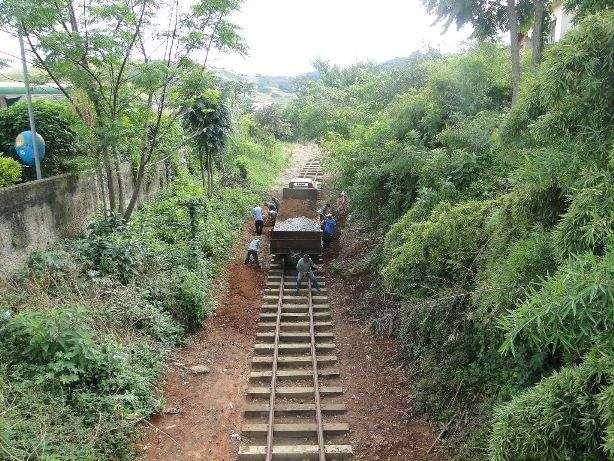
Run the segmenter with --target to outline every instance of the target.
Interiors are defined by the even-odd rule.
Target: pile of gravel
[[[275,231],[308,231],[306,232],[320,231],[320,224],[315,220],[306,217],[297,217],[289,218],[283,221],[277,222],[274,228]]]

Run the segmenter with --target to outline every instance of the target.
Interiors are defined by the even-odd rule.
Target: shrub
[[[117,278],[124,284],[128,283],[135,275],[143,250],[129,233],[121,217],[115,214],[108,217],[103,217],[91,223],[85,238],[81,239],[76,248],[89,267],[103,275],[109,275]]]
[[[159,408],[161,402],[154,393],[153,383],[161,369],[162,357],[144,342],[132,341],[126,347],[107,335],[95,335],[88,323],[89,315],[85,309],[67,306],[63,306],[46,311],[24,310],[0,325],[0,395],[6,396],[8,406],[0,417],[0,435],[4,448],[17,455],[24,453],[44,459],[59,459],[72,454],[79,459],[127,459],[132,457],[129,443],[138,420]]]
[[[562,217],[555,230],[554,237],[556,241],[560,257],[565,260],[571,254],[589,251],[599,255],[604,254],[607,241],[614,233],[614,220],[612,216],[612,210],[614,210],[614,176],[611,171],[594,171],[585,173],[581,186],[576,188],[571,195],[571,202],[567,211]]]
[[[11,158],[0,155],[0,187],[4,187],[9,186],[16,183],[20,181],[22,176],[23,168],[19,162]]]
[[[189,332],[195,332],[203,323],[207,314],[213,310],[214,304],[210,282],[208,275],[202,271],[193,271],[183,266],[179,266],[174,269],[160,274],[151,280],[147,285],[148,292],[147,296],[149,301],[163,311],[167,312]]]
[[[606,436],[606,426],[611,431],[612,420],[606,418],[614,403],[611,390],[614,369],[611,359],[612,350],[603,357],[590,357],[583,364],[564,368],[520,394],[511,401],[496,408],[494,412],[494,420],[489,449],[489,457],[492,461],[549,459],[554,460],[594,460],[607,458],[606,451],[603,446],[607,443],[609,454],[614,454],[611,450],[612,445],[611,432]]]
[[[403,231],[403,243],[397,246],[387,245],[387,262],[382,271],[383,279],[390,290],[400,294],[407,294],[414,290],[428,286],[430,290],[451,282],[465,282],[472,279],[475,273],[478,254],[485,242],[484,227],[485,220],[492,208],[492,201],[468,201],[455,206],[445,203],[437,205],[427,220],[415,223],[408,223],[408,227]]]
[[[556,273],[546,279],[539,290],[533,290],[524,303],[501,319],[500,324],[507,337],[502,349],[514,352],[517,343],[521,343],[534,351],[548,350],[552,353],[558,352],[566,354],[572,362],[586,353],[592,346],[614,323],[614,287],[611,282],[614,278],[614,251],[610,250],[602,259],[590,253],[571,257]]]
[[[88,148],[89,130],[77,115],[70,110],[66,103],[42,99],[33,101],[37,132],[44,138],[46,146],[46,153],[41,163],[41,167],[45,175],[53,175],[75,170],[75,166],[82,162]],[[26,101],[19,101],[8,107],[0,109],[0,150],[12,153],[14,152],[14,142],[17,135],[24,130],[29,130],[29,123]]]
[[[551,234],[540,228],[536,228],[527,235],[511,242],[506,242],[501,249],[498,244],[492,244],[485,257],[483,267],[478,276],[478,285],[473,294],[473,299],[483,315],[495,318],[506,311],[514,308],[524,301],[531,288],[538,289],[544,278],[556,271],[556,259]]]
[[[131,287],[127,287],[124,291],[119,291],[109,300],[103,304],[95,314],[107,326],[112,326],[119,331],[124,331],[128,334],[134,334],[131,332],[137,332],[146,337],[167,346],[178,344],[184,336],[184,328],[172,317],[171,313],[163,309],[161,304],[148,302],[149,293]]]

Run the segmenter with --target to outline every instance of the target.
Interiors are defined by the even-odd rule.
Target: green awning
[[[22,82],[2,81],[0,83],[0,96],[14,96],[25,95],[25,86]],[[49,85],[31,85],[30,87],[32,95],[59,95],[63,93],[56,87]]]

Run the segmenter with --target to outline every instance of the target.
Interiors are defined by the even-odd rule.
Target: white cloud
[[[248,57],[215,55],[212,64],[247,73],[276,74],[295,74],[309,71],[313,60],[319,57],[340,65],[346,65],[365,60],[381,61],[396,57],[406,56],[413,51],[423,48],[428,44],[446,51],[453,51],[470,35],[470,29],[458,31],[452,26],[443,36],[441,25],[433,25],[435,18],[427,14],[420,0],[380,0],[376,2],[360,0],[245,0],[241,11],[233,20],[243,28],[243,35],[250,49]]]
[[[233,19],[243,29],[242,33],[250,49],[248,56],[211,54],[210,65],[249,74],[292,75],[306,72],[312,69],[311,64],[315,58],[322,58],[339,65],[348,65],[356,62],[369,60],[377,62],[404,56],[429,44],[444,51],[454,51],[470,34],[469,28],[457,32],[453,25],[444,35],[441,25],[434,25],[434,17],[427,14],[420,0],[245,0],[241,10]],[[0,57],[9,59],[15,68],[19,62],[6,54],[19,55],[17,40],[6,34],[0,34],[1,53]],[[186,7],[192,0],[183,0]]]

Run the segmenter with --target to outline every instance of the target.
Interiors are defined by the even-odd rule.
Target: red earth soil
[[[188,346],[176,351],[169,359],[167,370],[161,384],[167,403],[165,412],[152,418],[145,427],[145,434],[139,445],[142,460],[234,460],[238,451],[240,431],[252,351],[265,279],[265,271],[243,264],[246,246],[253,234],[253,225],[249,222],[234,248],[233,255],[218,283],[218,305],[216,311]],[[444,458],[437,450],[435,426],[415,416],[410,384],[399,369],[400,365],[395,358],[397,347],[393,341],[373,335],[367,324],[353,317],[352,312],[365,285],[363,281],[332,274],[326,257],[326,279],[328,283],[330,301],[334,314],[334,329],[345,398],[348,408],[346,418],[351,428],[350,441],[353,445],[356,460],[439,460]],[[318,151],[312,146],[297,146],[294,155],[294,167],[285,173],[291,177],[295,169]],[[341,243],[347,251],[352,243],[350,233],[343,232]],[[193,374],[189,368],[195,365],[205,365],[210,372]],[[265,233],[263,259],[268,260],[268,242]]]
[[[189,345],[175,352],[168,362],[168,369],[163,379],[163,392],[167,403],[164,413],[153,417],[140,444],[141,460],[230,460],[235,458],[240,444],[235,434],[239,434],[245,400],[244,395],[250,368],[250,360],[265,280],[265,272],[252,265],[244,265],[245,249],[253,234],[253,225],[249,224],[244,231],[235,248],[232,257],[219,281],[217,310]],[[205,365],[210,371],[202,374],[193,374],[189,368],[195,365]]]

